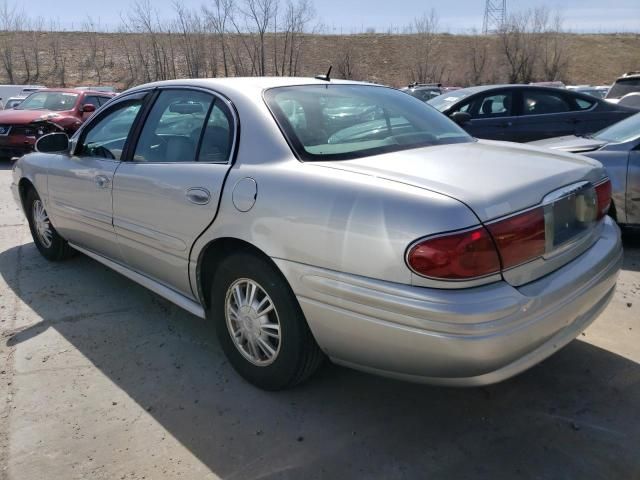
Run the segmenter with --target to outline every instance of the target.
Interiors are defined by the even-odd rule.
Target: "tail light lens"
[[[488,225],[487,227],[496,243],[502,262],[502,268],[507,269],[543,255],[545,251],[545,224],[543,207],[539,207]]]
[[[604,217],[608,212],[611,204],[612,188],[610,179],[606,179],[606,180],[595,186],[595,189],[597,197],[597,208],[598,206],[597,218],[598,220]]]
[[[407,256],[407,261],[410,267],[417,273],[434,279],[453,280],[464,280],[488,275],[500,271],[500,263],[498,255],[490,235],[484,227],[479,227],[472,230],[440,236],[425,240],[413,246]]]

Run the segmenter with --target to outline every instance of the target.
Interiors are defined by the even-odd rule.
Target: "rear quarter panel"
[[[190,270],[193,285],[199,253],[211,242],[219,238],[230,237],[243,240],[255,246],[272,258],[281,259],[372,278],[407,284],[412,283],[412,274],[404,262],[405,250],[414,240],[427,235],[477,225],[479,220],[466,206],[454,199],[416,187],[363,174],[324,168],[290,158],[269,164],[257,165],[243,165],[241,161],[230,171],[222,196],[218,216],[212,225],[196,243],[192,252]],[[245,177],[253,178],[257,184],[256,202],[252,209],[243,213],[234,206],[232,198],[235,184]]]

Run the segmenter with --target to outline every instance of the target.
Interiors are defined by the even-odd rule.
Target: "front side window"
[[[196,155],[200,137],[214,99],[212,95],[203,92],[186,90],[165,90],[160,93],[146,120],[136,147],[133,160],[140,162],[196,162]]]
[[[267,90],[264,95],[266,102],[297,155],[304,160],[338,160],[359,158],[372,155],[428,146],[474,141],[468,134],[445,116],[419,100],[397,90],[383,87],[356,85],[339,85],[331,84],[282,87]]]
[[[98,157],[117,160],[120,160],[129,133],[142,105],[142,99],[129,102],[125,102],[111,110],[96,122],[89,126],[87,131],[82,135],[79,147],[79,155],[84,156]]]
[[[36,92],[27,97],[17,108],[20,110],[38,110],[61,111],[72,110],[77,100],[78,94],[74,93],[60,92]]]
[[[473,112],[472,116],[475,118],[488,118],[512,116],[512,92],[502,92],[481,97],[476,101],[477,105],[473,108]]]
[[[534,115],[558,113],[563,113],[571,111],[571,107],[564,97],[563,95],[553,92],[525,91],[523,94],[523,115]]]

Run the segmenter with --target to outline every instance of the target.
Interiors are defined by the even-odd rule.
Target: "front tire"
[[[54,261],[58,261],[63,260],[72,256],[74,252],[65,239],[60,236],[53,226],[47,212],[41,199],[34,189],[27,191],[25,209],[30,229],[34,243],[40,252],[47,260]]]
[[[279,390],[291,387],[302,382],[314,373],[322,363],[324,356],[313,337],[298,303],[288,284],[276,267],[260,256],[248,252],[234,253],[222,261],[213,280],[211,295],[212,314],[218,338],[225,354],[236,371],[249,382],[265,390]]]

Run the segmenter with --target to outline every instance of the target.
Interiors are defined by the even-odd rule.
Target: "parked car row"
[[[449,118],[470,128],[485,119],[515,122],[521,141],[548,137],[544,126],[526,126],[530,118],[567,114],[567,123],[594,124],[593,129],[631,114],[627,110],[586,95],[549,88],[502,86],[451,91],[435,98],[437,109],[389,87],[328,79],[328,75],[319,79],[277,78],[179,80],[140,85],[104,104],[71,138],[59,131],[37,139],[36,153],[23,156],[14,166],[12,192],[27,216],[36,247],[47,260],[62,260],[79,250],[215,325],[219,341],[232,366],[249,382],[270,390],[292,387],[312,375],[326,358],[353,368],[402,379],[448,385],[482,385],[506,379],[540,362],[579,335],[612,299],[623,255],[619,229],[608,215],[611,203],[611,177],[598,161],[558,150],[475,138]],[[84,105],[77,90],[75,99],[55,97],[55,104]],[[625,135],[615,132],[604,135],[615,143]],[[511,132],[510,125],[492,127]]]

